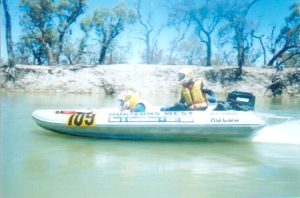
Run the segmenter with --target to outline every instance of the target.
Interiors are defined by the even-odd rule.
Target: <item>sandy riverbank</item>
[[[179,86],[177,80],[177,72],[183,68],[189,68],[193,69],[195,73],[205,78],[205,85],[213,90],[217,93],[226,93],[235,90],[252,92],[257,95],[264,95],[266,88],[271,82],[271,78],[275,73],[274,69],[262,68],[244,67],[244,72],[242,78],[238,80],[235,79],[236,67],[214,67],[166,65],[140,65],[136,64],[128,65],[123,65],[110,65],[88,66],[79,65],[75,66],[39,66],[17,65],[15,81],[4,81],[4,72],[1,73],[1,89],[7,91],[44,92],[84,93],[94,93],[110,95],[117,94],[121,91],[127,89],[132,89],[146,95],[153,94],[173,94],[179,92]],[[291,81],[291,76],[294,70],[285,69],[283,75],[287,84],[286,94],[300,96],[300,83]]]

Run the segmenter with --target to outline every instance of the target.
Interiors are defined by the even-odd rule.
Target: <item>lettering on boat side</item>
[[[226,115],[226,116],[230,115],[234,116],[237,115],[237,112],[227,111],[214,111],[210,113],[212,116],[217,116]]]
[[[186,123],[190,123],[194,122],[194,120],[192,116],[192,112],[146,112],[142,113],[113,113],[109,114],[108,121],[109,122],[169,122]]]
[[[222,118],[216,117],[212,117],[210,120],[210,122],[215,123],[237,123],[241,121],[237,118],[226,118],[222,117],[224,118],[220,117]]]
[[[186,112],[182,111],[178,112],[172,111],[168,111],[164,112],[138,112],[118,113],[110,113],[108,116],[108,122],[169,122],[186,123],[190,123],[194,122],[194,118],[192,117],[193,113],[194,112]]]
[[[109,116],[182,116],[193,115],[193,112],[191,111],[166,111],[164,112],[127,112],[113,113],[109,113]]]
[[[108,122],[176,122],[187,123],[191,123],[194,121],[192,117],[131,117],[128,116],[124,117],[110,117],[108,118]]]
[[[96,125],[95,122],[95,114],[91,114],[85,113],[83,114],[72,114],[67,120],[66,124],[67,126],[84,127],[94,127]]]

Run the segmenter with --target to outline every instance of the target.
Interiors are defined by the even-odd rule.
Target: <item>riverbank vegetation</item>
[[[101,65],[101,67],[97,65],[51,66],[43,66],[17,65],[15,72],[16,77],[14,81],[1,81],[1,90],[28,92],[46,92],[69,93],[95,93],[105,95],[112,95],[120,93],[122,90],[131,89],[139,92],[143,95],[155,95],[160,94],[169,95],[173,95],[180,92],[177,80],[177,71],[185,68],[192,69],[197,76],[202,76],[205,81],[205,86],[213,90],[217,93],[225,94],[235,90],[251,92],[257,95],[262,95],[271,96],[273,92],[269,87],[272,82],[270,81],[278,75],[268,68],[257,69],[252,67],[244,67],[243,75],[239,78],[235,78],[238,73],[238,68],[234,67],[214,67],[181,65],[153,65],[147,64],[143,65],[133,64],[119,64],[117,65]],[[285,95],[296,96],[300,96],[300,73],[293,69],[287,68],[279,74],[284,84],[282,88],[281,93]],[[277,96],[279,95],[278,90],[276,89]],[[2,75],[0,79],[4,79]]]
[[[169,65],[205,65],[210,71],[204,74],[208,82],[214,83],[218,82],[223,87],[235,85],[239,87],[241,82],[250,84],[258,78],[265,82],[264,86],[271,90],[273,85],[272,76],[275,71],[283,72],[281,76],[281,87],[293,86],[299,82],[300,54],[300,5],[298,1],[289,1],[289,14],[283,17],[285,22],[281,25],[274,25],[259,31],[260,22],[249,16],[253,7],[266,2],[257,0],[237,1],[221,1],[217,0],[209,1],[195,1],[179,0],[168,2],[163,7],[168,22],[158,23],[155,13],[145,8],[147,1],[139,0],[133,5],[120,3],[110,8],[100,6],[92,10],[88,6],[87,0],[60,0],[56,1],[46,0],[20,0],[18,13],[16,17],[20,17],[19,26],[22,31],[18,40],[12,41],[12,18],[9,8],[9,0],[3,0],[3,6],[5,17],[7,63],[2,64],[2,88],[28,87],[26,84],[18,84],[25,81],[26,76],[36,74],[45,70],[37,69],[25,69],[17,65],[44,65],[47,72],[71,72],[75,67],[83,71],[86,64],[90,73],[96,73],[102,65],[125,64],[130,62],[131,51],[140,47],[142,52],[134,56],[140,56],[140,63],[144,64]],[[125,45],[121,41],[121,35],[128,34],[129,27],[137,39],[141,41],[142,45],[133,42]],[[106,86],[108,82],[104,81],[96,85],[104,87],[108,95],[115,92],[113,87]],[[169,44],[162,44],[164,39],[163,32],[168,33]],[[101,75],[102,80],[110,79],[104,71]],[[298,88],[293,89],[292,93],[299,93]],[[157,70],[164,70],[162,66],[156,66]],[[260,73],[267,73],[272,75],[259,76]],[[254,77],[249,82],[243,80],[250,77]],[[230,69],[224,69],[224,65],[230,67]],[[275,69],[270,72],[265,68]],[[15,86],[9,85],[15,82]],[[106,66],[107,71],[111,70]]]

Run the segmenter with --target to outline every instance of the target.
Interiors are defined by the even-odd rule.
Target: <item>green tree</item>
[[[174,64],[178,63],[178,59],[177,56],[176,51],[178,51],[178,48],[182,42],[184,42],[188,30],[190,25],[188,22],[188,24],[184,24],[185,26],[185,28],[181,28],[181,24],[174,24],[170,23],[169,26],[174,26],[176,31],[176,34],[172,40],[170,41],[168,51],[169,51],[167,55],[167,60],[166,64]]]
[[[80,29],[84,32],[84,36],[80,39],[78,49],[77,54],[74,61],[77,63],[87,63],[87,61],[85,57],[88,53],[87,52],[87,42],[90,36],[90,31],[92,28],[92,19],[93,18],[87,17],[82,20],[81,19],[80,25]]]
[[[8,0],[3,0],[3,6],[5,15],[5,19],[6,37],[6,42],[8,58],[8,65],[10,68],[14,68],[15,66],[15,60],[13,48],[13,44],[11,30],[11,16],[9,10],[8,4]]]
[[[287,61],[291,59],[297,59],[296,57],[300,58],[300,3],[294,3],[290,8],[291,12],[289,16],[285,18],[286,24],[281,30],[274,43],[274,47],[272,48],[273,56],[269,61],[268,64],[269,66],[273,66],[276,61],[278,62],[276,66],[278,67]]]
[[[117,37],[119,35],[124,31],[126,25],[135,23],[136,19],[136,13],[131,9],[127,8],[125,4],[121,3],[116,6],[112,9],[107,9],[103,8],[99,9],[96,9],[91,20],[87,18],[85,19],[85,23],[82,23],[82,28],[87,31],[94,29],[97,36],[97,40],[100,46],[99,56],[98,61],[99,64],[104,64],[106,59],[107,51],[110,47]]]
[[[194,30],[192,34],[197,36],[204,45],[206,49],[206,60],[204,64],[208,66],[211,66],[212,53],[213,35],[217,28],[219,23],[220,23],[221,19],[220,5],[222,5],[219,0],[201,0],[197,1],[191,0],[180,0],[170,7],[169,20],[171,20],[175,27],[179,23],[184,23],[188,26],[191,26]]]
[[[71,25],[73,24],[80,15],[84,13],[86,6],[86,0],[61,0],[57,5],[56,9],[56,13],[58,20],[58,24],[57,28],[58,34],[58,51],[56,57],[56,62],[59,62],[61,53],[62,53],[63,49],[64,38]]]
[[[21,0],[20,9],[21,7],[22,16],[19,24],[23,27],[23,37],[29,38],[33,41],[37,41],[43,47],[47,57],[47,61],[49,65],[56,64],[60,62],[60,57],[63,51],[64,41],[65,36],[70,27],[76,20],[82,13],[83,15],[86,5],[86,0],[62,0],[58,1],[50,0]]]
[[[177,61],[178,63],[190,65],[202,65],[205,61],[202,60],[201,54],[203,54],[203,44],[199,38],[200,37],[194,36],[192,36],[187,39],[181,42],[177,51],[176,50],[178,59],[179,58]]]
[[[16,44],[16,60],[18,63],[25,64],[34,64],[41,65],[46,63],[47,59],[47,57],[45,49],[43,47],[37,40],[30,37],[24,36],[26,37],[21,37],[20,41]]]
[[[219,24],[221,17],[220,13],[219,12],[219,6],[218,1],[208,1],[208,0],[205,2],[194,4],[189,5],[188,15],[190,18],[195,27],[195,33],[199,38],[201,42],[205,44],[206,48],[206,61],[205,65],[207,66],[211,66],[212,48],[212,35],[216,29],[218,24]],[[187,4],[186,1],[185,4]]]
[[[151,64],[149,63],[156,64],[162,61],[162,55],[161,53],[162,51],[158,46],[158,38],[160,34],[164,27],[163,25],[158,28],[155,27],[155,24],[153,18],[153,12],[150,11],[146,13],[147,17],[144,17],[144,13],[145,14],[142,10],[141,6],[142,2],[143,1],[139,0],[137,2],[137,7],[136,7],[138,23],[139,23],[142,29],[141,34],[138,38],[143,41],[144,45],[145,43],[145,48],[144,53],[142,56],[142,58],[146,64]]]
[[[249,11],[254,4],[260,0],[252,0],[250,1],[236,1],[224,2],[223,16],[226,21],[225,25],[221,28],[219,32],[219,36],[225,38],[225,43],[230,39],[233,46],[237,53],[237,61],[239,69],[239,75],[243,74],[242,73],[242,68],[245,64],[245,60],[248,53],[252,46],[252,36],[254,32],[254,26],[251,26],[247,20],[247,16]]]

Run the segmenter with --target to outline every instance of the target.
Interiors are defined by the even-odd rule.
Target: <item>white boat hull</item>
[[[127,113],[120,113],[115,109],[97,109],[95,110],[75,110],[75,114],[69,111],[63,110],[37,110],[33,112],[32,116],[36,123],[43,128],[51,131],[73,135],[103,138],[126,139],[140,139],[197,140],[209,139],[214,140],[219,140],[246,139],[250,137],[259,129],[265,126],[265,122],[252,112],[224,111],[168,112],[163,112]],[[68,112],[66,113],[56,113],[58,112]]]

